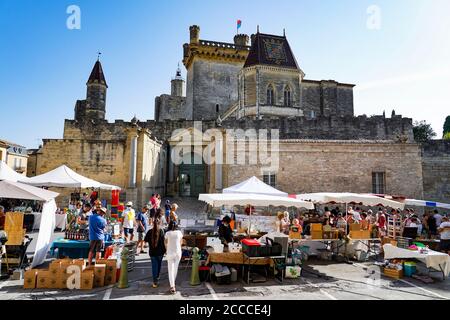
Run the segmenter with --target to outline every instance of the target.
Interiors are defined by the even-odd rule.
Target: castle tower
[[[101,63],[98,58],[92,70],[88,80],[86,84],[87,88],[86,100],[81,100],[77,101],[75,108],[75,120],[79,121],[83,121],[88,119],[93,120],[105,120],[106,104],[106,95],[108,86],[106,82]]]
[[[184,87],[185,81],[182,76],[180,66],[178,65],[175,78],[174,77],[171,81],[171,95],[174,96],[183,97],[184,95]]]

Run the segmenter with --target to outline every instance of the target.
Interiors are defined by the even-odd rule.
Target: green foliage
[[[450,140],[450,132],[448,132],[444,135],[443,139],[446,140]]]
[[[450,116],[447,116],[447,117],[444,124],[443,131],[443,138],[445,139],[446,134],[450,132]]]
[[[427,124],[426,121],[422,121],[418,122],[416,121],[413,126],[414,137],[415,141],[420,142],[426,142],[433,139],[433,138],[437,136],[430,124]]]

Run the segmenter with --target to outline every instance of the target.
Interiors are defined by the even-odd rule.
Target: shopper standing
[[[149,245],[149,254],[151,259],[152,265],[153,288],[157,288],[159,284],[159,280],[161,268],[162,263],[165,252],[166,254],[165,239],[165,235],[164,231],[160,226],[160,218],[156,218],[152,220],[153,228],[147,232],[145,240]]]
[[[181,231],[177,230],[177,224],[172,220],[169,224],[168,231],[165,235],[165,246],[167,249],[167,255],[168,271],[170,287],[170,292],[174,295],[176,292],[176,280],[178,269],[179,264],[182,256],[182,245],[183,235]]]
[[[138,237],[138,242],[137,246],[138,250],[140,247],[140,251],[136,254],[145,253],[144,249],[144,239],[145,233],[147,229],[147,223],[146,214],[148,210],[147,206],[143,206],[141,213],[140,211],[136,216],[136,220]]]
[[[123,213],[124,221],[123,219],[123,224],[124,234],[127,242],[133,241],[134,237],[134,230],[136,223],[136,215],[134,209],[132,208],[133,204],[130,200],[129,202],[126,203],[126,208]]]
[[[99,208],[89,219],[89,233],[90,245],[88,257],[88,263],[90,267],[92,264],[92,260],[95,254],[96,262],[101,256],[101,252],[104,251],[104,241],[105,239],[104,234],[104,230],[106,227],[107,223],[103,216],[106,214],[107,210],[106,208]]]
[[[179,221],[178,220],[178,216],[176,212],[178,208],[178,206],[175,202],[173,205],[172,203],[171,210],[169,216],[169,225],[171,221],[178,225]]]

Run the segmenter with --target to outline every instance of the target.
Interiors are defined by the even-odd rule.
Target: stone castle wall
[[[403,137],[406,142],[413,142],[412,119],[396,116],[392,118],[386,118],[382,116],[374,116],[372,117],[360,116],[358,117],[321,117],[314,119],[308,119],[303,117],[297,118],[271,119],[266,119],[258,120],[245,118],[237,120],[226,120],[221,124],[221,128],[228,129],[279,129],[281,139],[298,139],[357,140],[361,139],[368,140],[398,140],[399,137]],[[174,131],[177,129],[194,127],[194,121],[167,121],[159,123],[154,121],[149,121],[139,124],[150,130],[154,136],[163,141],[169,139]],[[202,121],[203,130],[217,127],[216,121]]]
[[[422,164],[423,170],[424,192],[425,200],[435,201],[447,203],[450,203],[450,141],[438,140],[434,140],[424,143],[422,146]]]
[[[254,175],[262,179],[263,174],[267,170],[276,174],[277,188],[291,194],[318,192],[343,192],[372,193],[372,172],[385,172],[386,178],[386,193],[418,198],[423,197],[422,178],[422,166],[420,152],[420,146],[416,144],[405,144],[389,142],[365,141],[294,141],[281,141],[279,147],[279,167],[277,171],[258,165],[224,165],[224,182],[226,186],[237,184]],[[243,152],[248,154],[248,146],[246,150],[238,150],[237,154]]]
[[[156,121],[164,121],[173,119],[176,120],[185,120],[190,118],[190,114],[187,110],[186,105],[186,97],[167,95],[161,95],[155,99],[155,117]]]

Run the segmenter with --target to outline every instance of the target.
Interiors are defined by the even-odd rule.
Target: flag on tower
[[[240,29],[242,25],[242,21],[241,20],[237,20],[237,30],[239,30]]]

